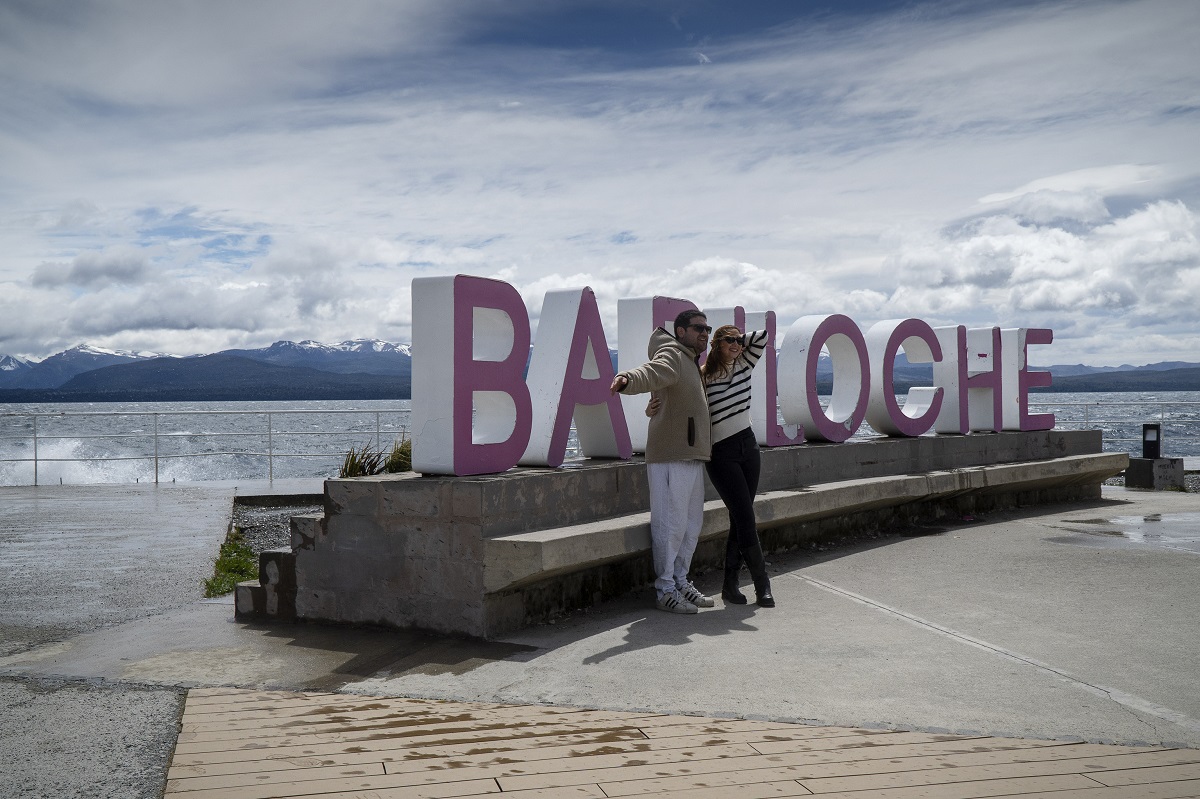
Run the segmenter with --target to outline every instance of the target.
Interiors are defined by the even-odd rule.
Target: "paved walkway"
[[[801,725],[764,721],[586,710],[567,707],[523,706],[317,694],[200,689],[190,692],[167,783],[165,796],[180,799],[265,799],[306,796],[322,799],[384,799],[388,797],[464,797],[498,793],[514,797],[611,797],[677,795],[695,798],[818,796],[828,799],[901,799],[907,797],[1040,797],[1101,799],[1200,796],[1200,750],[1137,747]]]
[[[1200,749],[1200,494],[1105,489],[1104,500],[955,519],[935,528],[772,558],[778,609],[719,606],[690,617],[654,612],[648,591],[492,642],[312,625],[242,625],[233,621],[231,603],[200,600],[200,583],[224,534],[233,488],[202,486],[0,489],[0,742],[0,796],[160,797],[164,787],[185,797],[229,767],[193,760],[198,734],[219,738],[217,758],[246,764],[254,787],[221,796],[258,795],[287,771],[293,784],[332,768],[375,768],[374,775],[337,775],[316,787],[357,796],[451,795],[470,780],[491,791],[533,788],[532,778],[568,781],[542,795],[615,795],[623,782],[636,793],[675,790],[675,780],[743,780],[757,787],[736,791],[728,784],[685,791],[685,795],[762,796],[857,790],[859,797],[1025,795],[1108,797],[1200,796],[1195,756]],[[564,714],[587,729],[552,731]],[[367,777],[416,783],[356,787]],[[700,587],[715,592],[719,576],[700,576]],[[280,691],[264,708],[259,692]],[[290,749],[275,752],[282,732]],[[313,795],[308,786],[282,795]]]

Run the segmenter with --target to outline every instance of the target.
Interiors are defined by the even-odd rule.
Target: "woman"
[[[711,419],[712,454],[706,467],[709,478],[728,509],[730,526],[727,542],[722,598],[729,604],[747,604],[747,598],[739,590],[739,572],[743,562],[748,566],[754,584],[757,604],[762,607],[775,607],[765,562],[757,532],[753,505],[760,475],[760,453],[750,420],[750,385],[751,373],[764,351],[767,339],[766,331],[753,331],[744,335],[733,324],[717,328],[711,340],[709,353],[702,370]],[[658,412],[659,401],[653,397],[646,411],[651,417]]]
[[[727,544],[722,597],[727,603],[744,604],[748,601],[739,588],[739,573],[743,561],[749,569],[754,585],[757,604],[762,607],[775,607],[757,528],[753,505],[760,475],[760,452],[750,421],[750,374],[765,350],[767,331],[751,331],[744,335],[734,325],[725,325],[716,330],[711,341],[710,352],[702,369],[709,405],[712,428],[712,456],[706,467],[709,478],[728,509],[730,528]]]

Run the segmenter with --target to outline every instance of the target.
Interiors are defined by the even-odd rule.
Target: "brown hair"
[[[692,324],[692,320],[699,317],[707,317],[704,312],[695,309],[691,309],[680,312],[675,319],[672,332],[677,336],[680,328],[686,329]]]
[[[702,369],[706,382],[728,375],[732,368],[734,360],[722,361],[720,345],[722,338],[726,336],[741,336],[742,332],[735,325],[722,325],[714,331],[711,341],[708,356]]]

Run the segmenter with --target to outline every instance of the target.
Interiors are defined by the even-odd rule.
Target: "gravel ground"
[[[159,799],[165,786],[166,769],[178,732],[184,693],[181,689],[129,685],[0,677],[0,799]]]
[[[232,526],[240,528],[249,545],[256,554],[267,550],[289,548],[291,543],[289,519],[294,516],[322,511],[322,505],[293,505],[270,507],[251,506],[234,503],[231,521]]]

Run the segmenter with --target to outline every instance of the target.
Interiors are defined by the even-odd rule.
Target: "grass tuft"
[[[205,597],[211,598],[225,595],[233,591],[239,582],[257,579],[259,575],[258,558],[243,536],[241,529],[235,526],[231,530],[220,547],[218,556],[214,564],[213,576],[204,581]]]
[[[382,469],[385,454],[380,450],[373,450],[368,443],[360,449],[351,448],[346,455],[339,473],[339,477],[344,478],[360,477],[378,474]]]
[[[367,476],[383,473],[397,473],[411,470],[411,438],[394,443],[390,452],[372,449],[369,443],[360,448],[351,448],[345,457],[338,477],[349,478]]]
[[[412,442],[410,438],[395,443],[391,452],[383,464],[383,471],[389,473],[397,473],[410,471],[412,467]]]

